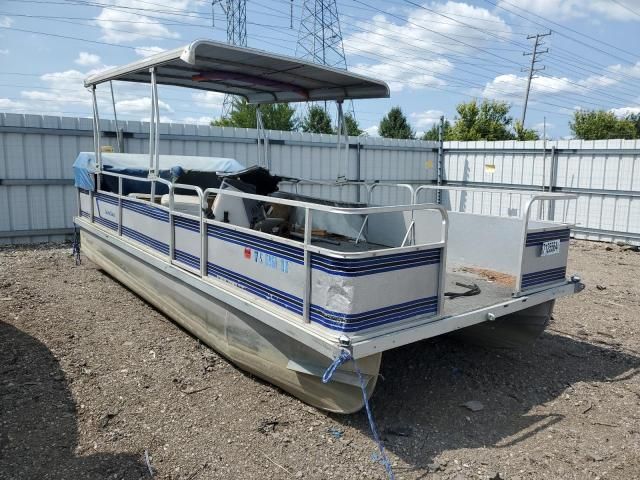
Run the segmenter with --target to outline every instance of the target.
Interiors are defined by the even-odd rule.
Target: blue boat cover
[[[172,181],[187,171],[232,173],[244,170],[244,166],[234,159],[219,157],[209,157],[174,155],[159,155],[160,170],[158,174],[161,178]],[[144,178],[148,175],[149,168],[149,154],[133,154],[111,153],[101,153],[103,170]],[[93,175],[96,171],[95,152],[81,152],[73,163],[75,186],[87,190],[95,190]],[[117,186],[117,178],[105,176],[103,180],[113,180]]]

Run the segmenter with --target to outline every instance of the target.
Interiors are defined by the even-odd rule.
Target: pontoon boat
[[[339,367],[329,384],[321,381],[324,372],[343,351],[358,362],[369,396],[374,392],[384,351],[456,330],[473,339],[515,345],[538,335],[549,321],[555,298],[575,293],[583,287],[577,277],[566,278],[570,225],[562,222],[530,219],[533,205],[540,202],[572,199],[571,195],[532,192],[520,218],[459,213],[450,208],[457,188],[435,185],[351,182],[346,157],[333,188],[354,187],[364,191],[364,201],[311,197],[304,188],[314,182],[287,178],[287,172],[272,173],[267,169],[268,139],[258,108],[255,165],[242,165],[233,159],[160,155],[157,85],[173,85],[240,96],[253,103],[337,101],[339,121],[338,149],[349,149],[341,108],[343,101],[390,96],[386,83],[292,58],[210,41],[197,41],[183,48],[172,50],[88,77],[84,84],[93,92],[95,152],[81,153],[74,164],[78,201],[76,224],[80,229],[83,253],[97,265],[238,366],[278,386],[315,407],[346,414],[361,409],[364,401],[352,360]],[[113,80],[151,84],[150,155],[102,152],[95,87]],[[401,205],[373,205],[372,195],[382,187],[405,190],[408,201]],[[426,196],[439,199],[441,203],[419,203]]]

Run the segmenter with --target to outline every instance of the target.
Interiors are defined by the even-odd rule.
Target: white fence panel
[[[547,190],[575,193],[579,196],[577,202],[558,202],[554,209],[546,206],[537,212],[543,217],[550,214],[556,219],[562,219],[575,223],[574,234],[579,238],[606,241],[618,240],[640,244],[640,142],[636,140],[606,140],[592,141],[571,140],[567,141],[495,142],[444,142],[444,181],[450,184],[483,187],[523,188],[537,190]],[[477,213],[486,213],[504,215],[520,215],[525,204],[519,195],[507,194],[489,194],[447,194],[442,200],[451,202],[451,208]]]

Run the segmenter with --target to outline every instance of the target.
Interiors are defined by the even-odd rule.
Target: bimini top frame
[[[96,96],[96,85],[116,80],[151,84],[151,106],[149,152],[150,157],[149,178],[154,178],[158,175],[159,155],[159,113],[157,85],[170,85],[224,93],[244,97],[249,103],[260,104],[318,101],[336,101],[338,105],[338,146],[339,156],[344,157],[340,165],[338,179],[346,180],[346,166],[348,151],[348,138],[341,103],[346,100],[389,97],[389,87],[385,82],[337,69],[311,63],[296,58],[278,55],[250,48],[234,46],[209,40],[197,40],[184,47],[160,53],[126,65],[106,70],[85,79],[84,85],[92,91],[93,101],[94,140],[97,170],[102,173],[102,162],[100,151],[99,117]],[[259,107],[257,111],[258,147],[258,164],[269,168],[267,139]],[[153,199],[155,183],[152,183],[151,193]]]
[[[250,48],[234,46],[209,40],[197,40],[184,47],[160,53],[121,67],[116,67],[88,77],[85,81],[85,86],[90,87],[113,80],[146,83],[152,83],[150,70],[155,67],[157,84],[178,86],[219,92],[245,97],[249,103],[261,104],[318,101],[342,101],[352,99],[381,98],[389,97],[389,88],[386,83],[342,70],[315,64],[291,57],[282,56]]]

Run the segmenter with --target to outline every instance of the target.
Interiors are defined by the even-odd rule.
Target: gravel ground
[[[76,267],[67,247],[0,248],[0,479],[134,479],[154,477],[159,479],[340,478],[384,478],[364,413],[347,416],[326,414],[235,368],[89,262]],[[447,338],[434,339],[391,351],[383,357],[382,376],[371,402],[398,479],[640,479],[640,324],[640,253],[624,247],[572,241],[570,272],[580,272],[588,287],[583,293],[557,302],[554,322],[533,348],[516,351],[494,351],[461,344]],[[460,405],[474,399],[484,407],[476,413]]]

